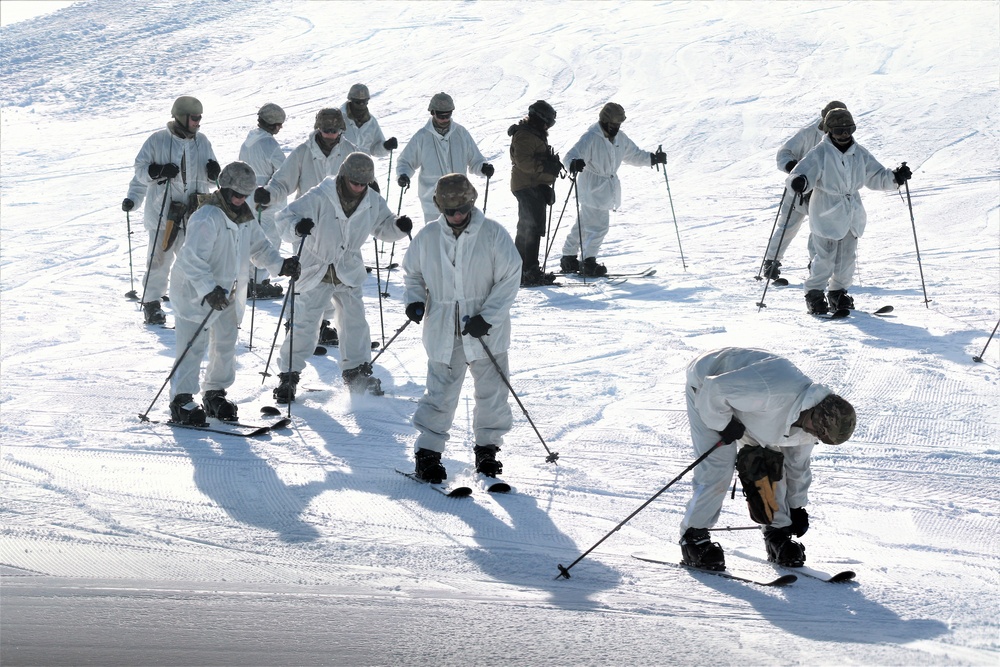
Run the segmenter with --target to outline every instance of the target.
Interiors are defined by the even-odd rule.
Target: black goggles
[[[474,205],[473,203],[469,203],[456,208],[446,208],[442,209],[444,214],[449,217],[453,217],[457,215],[465,215],[469,213],[473,209]]]

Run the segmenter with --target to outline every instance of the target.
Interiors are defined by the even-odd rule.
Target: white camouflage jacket
[[[621,206],[621,187],[617,172],[622,162],[635,166],[650,166],[650,153],[641,149],[622,131],[618,132],[613,141],[606,137],[599,123],[594,123],[562,159],[567,171],[573,159],[582,158],[586,165],[584,169],[577,177],[577,187],[580,204],[594,208],[612,210]]]
[[[273,201],[283,201],[296,191],[301,196],[324,180],[327,176],[336,176],[345,158],[351,153],[360,149],[342,136],[328,157],[324,154],[315,140],[318,130],[314,130],[305,141],[292,151],[270,179],[266,186]]]

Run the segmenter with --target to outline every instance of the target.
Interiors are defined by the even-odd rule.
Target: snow
[[[1000,313],[999,4],[995,2],[436,3],[194,2],[146,3],[85,2],[3,27],[0,62],[2,278],[0,428],[2,631],[3,664],[467,664],[490,656],[514,664],[997,664],[1000,660],[1000,508],[995,487],[1000,471],[1000,340],[986,341]],[[610,99],[626,108],[625,132],[643,148],[667,150],[669,191],[661,171],[623,166],[624,198],[600,257],[615,272],[657,267],[657,276],[611,286],[522,290],[514,307],[511,383],[559,464],[546,463],[543,446],[512,398],[516,424],[501,455],[513,495],[448,499],[393,472],[411,467],[411,415],[422,390],[426,360],[414,326],[405,330],[375,363],[387,396],[349,398],[334,357],[310,359],[291,429],[250,441],[139,423],[173,363],[174,330],[146,326],[125,293],[132,288],[126,220],[120,208],[141,141],[166,123],[173,98],[192,93],[205,103],[203,127],[223,165],[234,159],[260,105],[274,100],[290,114],[278,140],[289,150],[303,140],[319,107],[338,106],[356,81],[370,86],[373,112],[402,145],[425,121],[426,99],[442,89],[456,97],[456,114],[498,169],[489,189],[488,213],[514,232],[517,208],[508,186],[507,129],[536,98],[548,99],[559,113],[550,141],[564,154]],[[834,586],[802,577],[789,588],[767,589],[632,560],[635,551],[657,551],[678,560],[677,528],[690,488],[685,477],[612,535],[621,522],[693,461],[683,401],[683,370],[698,353],[724,345],[762,347],[783,355],[854,402],[860,421],[851,442],[816,450],[806,555],[816,569],[858,571],[857,583]],[[886,166],[911,165],[912,221],[905,194],[862,191],[869,218],[853,295],[862,311],[893,304],[894,314],[820,323],[804,313],[805,233],[794,240],[784,266],[793,286],[767,290],[754,280],[782,191],[773,154],[832,98],[846,101],[858,122],[857,139]],[[276,380],[260,381],[281,303],[258,303],[251,351],[248,316],[241,333],[236,397],[243,420],[258,421]],[[755,530],[716,533],[737,573],[773,579],[764,551]],[[366,286],[369,323],[385,341],[405,322],[400,275],[393,271],[380,314],[374,276]],[[460,479],[471,471],[472,384],[467,385],[445,460],[450,474]],[[131,216],[135,285],[139,285],[146,242],[138,212]],[[749,525],[744,507],[727,500],[719,527]],[[391,206],[400,199],[384,158],[376,166]],[[557,571],[607,536],[564,580]],[[549,259],[551,269],[573,215],[567,211]],[[403,212],[420,214],[413,191],[403,198]],[[166,419],[163,397],[149,414]],[[569,183],[556,186],[561,208]]]

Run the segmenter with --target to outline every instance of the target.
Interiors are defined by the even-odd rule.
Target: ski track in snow
[[[516,664],[724,663],[996,664],[1000,589],[998,342],[974,365],[997,316],[1000,228],[996,62],[1000,56],[997,2],[951,3],[380,3],[373,14],[360,4],[240,1],[140,5],[89,1],[2,29],[2,236],[0,556],[6,604],[42,581],[87,592],[60,596],[92,605],[65,622],[86,637],[104,637],[100,617],[166,591],[176,632],[143,636],[167,662],[210,662],[211,648],[183,618],[197,604],[264,615],[288,662],[413,663],[412,636],[431,634],[419,664],[466,664],[468,651],[502,653]],[[559,114],[550,142],[564,155],[608,99],[626,106],[625,132],[643,148],[667,150],[670,194],[660,171],[622,165],[623,197],[600,257],[614,273],[657,267],[657,275],[616,285],[522,290],[512,312],[511,382],[559,464],[554,466],[513,398],[515,424],[500,455],[514,495],[447,499],[393,472],[412,467],[410,418],[423,389],[426,361],[415,326],[403,333],[374,365],[386,397],[350,397],[342,386],[337,353],[309,359],[292,412],[293,427],[251,440],[139,422],[171,369],[174,330],[144,326],[130,290],[127,226],[120,207],[141,141],[165,124],[174,97],[193,93],[206,104],[203,128],[223,165],[234,159],[261,103],[278,101],[290,115],[278,141],[289,151],[307,136],[318,108],[337,105],[354,82],[365,81],[384,132],[404,143],[425,121],[424,101],[438,89],[452,92],[463,123],[498,170],[489,187],[488,214],[514,232],[517,205],[509,190],[508,128],[536,98],[552,100]],[[570,580],[552,579],[692,461],[683,394],[685,366],[700,352],[725,345],[764,347],[790,357],[810,376],[843,392],[858,409],[858,428],[848,445],[815,449],[807,553],[813,568],[857,570],[858,582],[838,587],[806,579],[773,591],[635,560],[631,553],[658,549],[678,560],[677,530],[691,486],[684,478],[572,568]],[[845,98],[859,124],[857,138],[887,167],[908,161],[914,220],[900,194],[864,191],[868,220],[852,294],[865,312],[890,303],[894,313],[821,323],[804,314],[805,233],[796,238],[783,261],[789,288],[768,287],[754,279],[782,192],[774,151],[832,97]],[[235,397],[242,422],[261,422],[279,371],[260,383],[282,302],[259,301],[250,351],[249,312],[240,335]],[[401,271],[393,271],[381,312],[374,277],[364,287],[373,340],[386,341],[405,320]],[[454,482],[472,474],[471,381],[466,385],[444,462]],[[131,214],[133,286],[140,291],[147,243],[140,210]],[[52,608],[28,605],[20,622],[4,616],[5,633],[55,624]],[[722,545],[764,555],[758,532],[715,532]],[[226,645],[225,662],[260,663],[269,644]],[[740,495],[724,505],[719,527],[749,524]],[[330,654],[311,634],[316,627],[340,627],[344,645]],[[570,201],[547,260],[552,271],[575,213]],[[732,557],[739,574],[773,579],[772,566]],[[391,206],[400,196],[384,157],[375,168]],[[149,416],[167,419],[165,391]],[[553,227],[569,185],[559,181]],[[420,210],[412,191],[403,200],[404,214]],[[2,661],[17,657],[5,637]]]

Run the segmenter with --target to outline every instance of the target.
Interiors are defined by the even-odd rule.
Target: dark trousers
[[[517,229],[514,241],[518,252],[522,260],[522,273],[540,269],[539,259],[540,239],[546,235],[546,224],[547,190],[546,186],[539,185],[518,190],[513,193],[518,203],[518,218]]]

